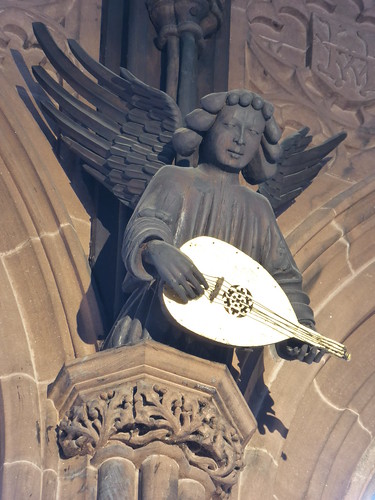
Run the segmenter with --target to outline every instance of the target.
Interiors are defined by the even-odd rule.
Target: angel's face
[[[237,105],[223,107],[214,124],[207,133],[202,145],[204,149],[204,157],[211,158],[216,165],[227,170],[235,171],[239,171],[247,165],[251,161],[258,150],[265,125],[265,121],[262,112],[255,110],[252,106],[244,107]]]

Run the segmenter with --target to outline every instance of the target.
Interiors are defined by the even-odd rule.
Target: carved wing
[[[146,85],[125,69],[121,68],[121,77],[93,59],[73,40],[68,41],[71,50],[75,57],[95,80],[85,75],[58,47],[43,23],[34,23],[33,28],[37,39],[47,57],[58,73],[75,91],[92,105],[85,104],[66,90],[58,83],[40,66],[33,66],[34,77],[58,105],[59,109],[49,101],[41,104],[44,110],[56,123],[60,130],[60,136],[70,149],[82,158],[84,169],[92,175],[112,192],[123,203],[134,208],[152,176],[165,164],[172,163],[175,153],[171,141],[175,129],[181,126],[182,120],[180,111],[175,101],[163,92]]]
[[[321,169],[330,159],[327,155],[333,150],[345,139],[347,134],[343,132],[338,133],[318,146],[306,150],[312,139],[312,135],[307,135],[309,131],[308,126],[289,136],[281,142],[281,146],[283,153],[275,175],[260,185],[258,191],[266,197],[270,202],[277,216],[287,209],[294,202],[295,198],[303,192],[311,183]]]

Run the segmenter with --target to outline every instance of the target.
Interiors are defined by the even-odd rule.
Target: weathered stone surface
[[[51,470],[44,470],[42,478],[42,485],[41,498],[52,499],[57,498],[58,476],[56,472]]]
[[[257,468],[246,467],[241,478],[240,495],[254,483],[254,491],[260,491],[261,486],[256,486],[255,470],[264,471],[268,478],[269,496],[276,494],[278,498],[344,498],[348,491],[357,491],[360,499],[372,480],[373,470],[369,463],[374,435],[373,332],[374,305],[372,300],[373,262],[372,242],[365,237],[371,234],[374,221],[374,203],[364,202],[363,208],[358,208],[364,198],[372,199],[373,179],[371,178],[333,198],[330,202],[307,218],[294,233],[295,250],[300,245],[296,258],[304,259],[306,284],[311,296],[316,313],[318,329],[324,334],[344,342],[352,354],[352,361],[344,364],[333,358],[326,360],[322,367],[317,366],[303,367],[299,365],[277,362],[269,355],[265,356],[264,381],[271,391],[272,407],[265,406],[267,413],[265,434],[256,433],[249,442],[246,461],[257,459]],[[351,477],[356,483],[351,490]],[[325,218],[319,221],[318,212]],[[280,433],[284,428],[284,438]],[[310,225],[313,217],[314,225]]]
[[[155,492],[158,492],[159,500],[167,500],[171,498],[177,498],[178,492],[178,464],[173,460],[168,457],[153,455],[146,459],[141,468],[141,484],[140,486],[142,499],[147,500],[153,500],[155,497]]]
[[[178,483],[178,496],[179,500],[203,500],[206,496],[204,486],[198,482],[190,479],[180,479]]]
[[[40,446],[41,438],[41,411],[37,385],[34,380],[27,375],[16,374],[0,379],[0,390],[1,397],[0,401],[1,421],[1,455],[6,463],[10,463],[23,460],[40,468],[42,464],[42,459]]]
[[[323,230],[325,226],[334,220],[338,230],[342,235],[346,234],[355,227],[374,216],[374,203],[375,181],[373,175],[362,181],[341,191],[336,196],[331,193],[332,197],[328,201],[317,210],[306,213],[306,217],[300,219],[300,223],[292,232],[288,234],[287,240],[293,254],[297,256],[305,244],[314,251],[314,247],[310,242],[313,237]],[[318,257],[320,247],[318,243],[316,247],[316,258]],[[300,201],[298,198],[295,205],[300,209],[299,205]],[[314,194],[308,191],[304,194]]]
[[[225,366],[188,355],[152,341],[146,341],[136,345],[104,351],[80,361],[73,362],[64,367],[49,392],[62,419],[58,427],[59,444],[63,455],[67,458],[77,456],[93,456],[92,462],[99,470],[99,487],[104,497],[109,490],[104,483],[104,476],[114,474],[119,477],[116,471],[124,462],[116,462],[118,456],[131,461],[140,470],[142,497],[150,498],[155,490],[160,491],[161,498],[177,496],[178,479],[187,478],[198,482],[204,487],[206,499],[211,496],[212,490],[217,489],[217,494],[224,494],[236,483],[241,465],[243,447],[255,429],[254,418]],[[152,444],[154,453],[147,452]],[[72,461],[72,474],[76,467]]]
[[[134,464],[137,470],[137,488],[139,484],[139,471],[142,465],[147,458],[153,455],[169,457],[179,464],[179,482],[183,479],[188,479],[203,487],[205,500],[211,499],[215,494],[216,488],[209,476],[202,470],[189,463],[184,452],[179,447],[164,443],[161,441],[154,441],[144,446],[136,448],[132,448],[116,442],[111,443],[104,448],[98,450],[90,462],[94,470],[99,469],[102,464],[109,460],[121,458]]]
[[[8,243],[4,250],[3,257],[8,260],[13,275],[11,279],[14,288],[18,288],[17,292],[18,302],[23,301],[24,308],[30,299],[42,305],[43,299],[49,303],[52,299],[53,307],[45,305],[45,310],[50,315],[50,325],[46,321],[44,326],[49,332],[53,339],[58,331],[61,336],[67,356],[73,356],[75,352],[93,352],[96,348],[83,343],[77,334],[77,320],[76,316],[83,298],[90,285],[90,277],[82,249],[65,208],[45,168],[42,157],[38,157],[34,145],[30,152],[23,149],[28,145],[18,139],[22,136],[26,137],[16,117],[10,112],[8,104],[2,99],[2,121],[9,144],[1,148],[4,172],[4,179],[9,181],[4,187],[3,198],[13,200],[17,204],[10,212],[6,212],[2,224],[4,228],[4,234],[18,234],[15,238],[5,238]],[[38,274],[40,296],[36,297],[26,288],[31,286],[31,278],[25,282],[21,279],[22,269],[18,265],[17,260],[23,251],[22,264],[31,273]],[[86,316],[92,329],[100,328],[100,320],[96,304],[91,294],[89,311]],[[62,269],[54,269],[61,259],[65,265]],[[70,258],[77,260],[77,266],[72,265]],[[91,334],[90,340],[92,345],[96,336]],[[21,103],[14,101],[15,110]],[[72,341],[75,346],[67,347]],[[39,314],[36,306],[34,314]]]
[[[231,3],[231,42],[229,46],[229,53],[230,69],[228,77],[228,89],[239,88],[247,88],[246,81],[247,77],[246,73],[247,65],[247,54],[246,50],[248,34],[248,27],[246,15],[247,0],[237,0]]]
[[[66,176],[73,173],[77,166],[69,164],[69,158],[64,166],[66,173],[58,163],[51,147],[54,140],[53,135],[41,116],[37,100],[46,97],[31,75],[31,65],[41,63],[45,65],[44,54],[37,48],[32,29],[32,22],[42,20],[52,28],[63,50],[67,50],[65,39],[69,37],[79,40],[91,55],[96,57],[99,53],[101,6],[101,0],[61,2],[52,4],[47,0],[43,0],[36,5],[31,1],[13,3],[2,1],[0,18],[1,36],[1,58],[0,69],[3,80],[1,88],[1,92],[14,109],[14,122],[21,123],[21,130],[17,135],[21,138],[26,151],[36,165],[40,164],[40,158],[44,159],[43,171],[47,173],[57,189],[55,193],[68,211],[87,256],[88,255],[90,238],[90,203],[83,182],[76,175]],[[24,168],[19,161],[19,169]],[[48,217],[48,211],[42,217]],[[34,187],[31,183],[30,190]]]
[[[22,498],[41,498],[42,478],[42,471],[32,463],[23,461],[23,462],[5,463],[0,470],[0,487],[2,498],[12,500],[18,500]]]
[[[94,393],[100,386],[104,387],[119,380],[126,380],[130,377],[146,375],[152,377],[182,385],[191,390],[197,390],[212,396],[223,413],[231,421],[235,421],[241,436],[246,440],[251,435],[252,429],[251,423],[255,423],[249,409],[243,405],[243,399],[236,385],[225,366],[218,363],[214,363],[188,355],[159,343],[151,341],[145,341],[137,345],[119,349],[108,350],[86,358],[84,363],[80,360],[73,361],[61,371],[56,381],[51,388],[49,394],[61,417],[72,404],[77,396],[75,386],[82,393]],[[106,375],[98,375],[99,369]],[[192,358],[197,363],[191,363]]]
[[[69,341],[70,336],[63,305],[61,301],[53,272],[44,252],[43,245],[38,239],[27,243],[20,251],[9,254],[3,259],[7,269],[8,278],[13,285],[13,293],[16,298],[27,334],[38,375],[41,380],[51,380],[54,370],[63,363],[66,356],[73,357],[74,353],[73,347]],[[50,363],[45,363],[47,355]]]
[[[270,355],[265,356],[264,381],[271,391],[273,405],[267,411],[265,434],[256,433],[250,440],[245,462],[254,465],[245,467],[240,485],[240,497],[253,484],[254,492],[263,491],[255,471],[263,472],[270,498],[274,493],[279,498],[343,498],[351,489],[351,477],[356,481],[352,491],[360,492],[358,498],[362,498],[367,484],[371,484],[373,469],[369,464],[374,434],[373,345],[373,317],[372,284],[374,272],[371,236],[374,218],[374,203],[365,199],[372,199],[373,182],[370,178],[336,197],[311,215],[291,234],[297,259],[306,269],[304,275],[317,317],[317,328],[324,334],[345,342],[352,355],[352,361],[344,364],[339,360],[329,358],[320,369],[316,366],[307,367],[277,362]],[[280,434],[284,428],[284,437]]]
[[[90,222],[89,215],[75,193],[66,174],[57,161],[51,147],[52,134],[41,118],[35,99],[43,96],[30,75],[30,66],[41,62],[43,54],[35,45],[31,24],[33,20],[43,20],[55,29],[60,42],[67,34],[88,43],[88,49],[93,55],[98,53],[101,2],[96,0],[64,2],[30,1],[20,2],[0,1],[0,118],[2,137],[0,148],[0,268],[1,339],[0,372],[1,407],[0,432],[1,481],[0,498],[56,498],[58,482],[57,473],[59,460],[55,434],[56,412],[46,400],[46,383],[54,379],[64,361],[76,356],[94,352],[97,333],[102,330],[96,301],[90,288],[90,274],[85,256],[89,250]],[[89,333],[85,340],[80,339],[85,329],[78,331],[77,318],[78,312]]]
[[[90,463],[87,457],[76,457],[69,461],[60,461],[59,482],[57,498],[63,500],[73,498],[79,500],[97,500],[97,477],[98,473],[96,469],[90,466]]]
[[[0,259],[0,280],[2,291],[0,306],[0,330],[4,332],[9,332],[10,340],[4,348],[0,350],[0,377],[17,373],[22,373],[34,376],[34,369],[30,347],[27,340],[27,333],[17,299],[14,294],[3,259]]]
[[[59,457],[60,453],[58,448],[58,444],[56,440],[56,426],[58,422],[57,413],[52,402],[48,399],[45,399],[47,388],[43,384],[40,388],[40,398],[43,403],[44,411],[41,417],[41,438],[43,453],[43,463],[44,469],[53,471],[54,472],[59,470]]]
[[[345,499],[349,500],[353,498],[361,498],[366,499],[372,497],[375,490],[375,479],[373,475],[373,465],[375,461],[375,448],[373,440],[369,447],[364,452],[357,464],[351,478],[351,482],[345,494]]]
[[[319,373],[316,379],[316,383],[327,400],[334,406],[341,409],[348,408],[356,415],[357,415],[361,425],[366,429],[370,435],[374,435],[375,431],[375,410],[374,385],[375,369],[373,365],[372,353],[370,348],[372,339],[372,330],[375,325],[375,319],[373,315],[368,315],[365,321],[357,327],[350,336],[348,340],[352,354],[352,358],[345,370],[341,370],[339,378],[337,372],[339,367],[334,359],[323,368]]]
[[[313,304],[318,304],[323,297],[327,297],[334,293],[344,280],[351,278],[352,274],[350,263],[348,259],[347,245],[345,241],[341,239],[336,239],[338,236],[338,228],[333,224],[325,228],[324,233],[330,233],[336,240],[333,244],[327,247],[326,235],[322,234],[322,251],[319,259],[311,260],[311,264],[306,270],[304,276],[305,289],[308,294]],[[318,244],[320,239],[318,235],[314,240],[314,244]],[[330,270],[329,275],[323,271],[328,267]],[[309,256],[312,257],[312,251]]]
[[[282,498],[287,498],[291,488],[296,492],[296,498],[304,497],[315,498],[344,498],[347,493],[347,498],[362,498],[361,494],[350,496],[347,491],[358,491],[361,483],[363,489],[371,479],[373,472],[373,460],[370,466],[374,429],[374,416],[373,377],[374,370],[370,345],[371,332],[374,326],[373,316],[351,334],[347,342],[352,354],[352,361],[343,367],[339,361],[331,359],[321,369],[299,406],[283,450],[287,457],[287,461],[279,465],[277,489],[283,492]],[[286,473],[291,477],[287,485],[283,485],[283,477]],[[351,490],[352,476],[357,486]],[[362,477],[357,476],[361,470]]]
[[[373,274],[375,271],[375,263],[363,267],[360,273],[353,275],[350,280],[345,281],[329,296],[322,300],[316,309],[318,322],[334,338],[345,338],[359,325],[369,317],[374,311],[374,305],[370,293],[373,281]],[[343,304],[348,304],[344,308]]]
[[[257,471],[270,469],[270,475],[276,472],[279,463],[282,459],[283,446],[287,438],[289,429],[304,393],[308,388],[316,373],[319,369],[318,365],[310,365],[294,362],[289,363],[279,359],[275,359],[268,348],[265,354],[263,380],[269,390],[258,396],[264,399],[259,402],[259,408],[257,412],[257,417],[260,423],[257,431],[252,437],[247,447],[246,462],[250,464],[254,460],[258,467],[247,467],[245,477],[250,476],[240,481],[256,481]],[[298,380],[298,385],[296,388],[296,380]]]
[[[301,235],[296,236],[293,232],[301,223],[301,213],[305,219],[316,210],[322,207],[330,200],[341,192],[350,188],[353,184],[332,175],[324,168],[314,180],[310,187],[300,195],[292,206],[278,218],[278,222],[282,230],[283,234],[287,237],[288,243],[292,248],[297,241],[301,241]],[[343,148],[344,144],[339,147]]]
[[[138,482],[138,472],[131,461],[120,458],[114,458],[106,461],[101,465],[98,471],[98,489],[97,494],[98,500],[110,500],[114,498],[125,498],[128,500],[136,500],[137,496]],[[153,490],[158,492],[158,489]]]
[[[375,35],[373,19],[369,9],[362,5],[354,4],[349,0],[344,0],[337,5],[333,3],[318,4],[307,1],[282,0],[276,4],[268,0],[263,2],[247,1],[247,17],[248,23],[246,57],[248,62],[246,83],[250,88],[260,89],[279,110],[279,121],[286,127],[298,128],[303,124],[310,127],[315,136],[319,133],[325,135],[329,131],[345,128],[349,131],[345,153],[346,161],[336,161],[329,170],[339,178],[356,182],[371,174],[371,163],[368,159],[374,145],[371,129],[373,122],[373,104],[371,95],[373,75],[372,41]]]
[[[368,433],[358,424],[356,415],[346,410],[340,411],[329,405],[323,408],[319,396],[314,397],[312,391],[308,391],[305,396],[309,400],[306,404],[302,403],[297,420],[295,421],[288,440],[282,451],[287,459],[283,462],[279,462],[278,472],[275,487],[279,494],[280,498],[289,498],[292,491],[295,498],[340,498],[345,492],[350,480],[352,463],[356,463],[362,452],[368,445],[371,439]],[[309,454],[302,444],[298,434],[303,434],[303,442],[308,441]],[[351,449],[352,458],[348,459],[347,454],[342,449]],[[288,483],[283,479],[288,473]]]
[[[372,217],[361,222],[347,234],[347,240],[349,247],[349,253],[351,265],[353,270],[358,271],[363,264],[363,262],[367,262],[372,260],[375,254],[375,250],[374,246],[375,242],[375,219]]]
[[[238,488],[238,499],[246,498],[246,494],[250,498],[256,498],[257,495],[261,495],[264,499],[272,498],[274,489],[274,479],[276,475],[278,465],[275,459],[269,451],[265,448],[254,447],[251,445],[247,450],[245,456],[245,465]]]

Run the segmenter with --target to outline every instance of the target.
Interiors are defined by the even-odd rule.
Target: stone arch
[[[67,180],[51,151],[45,145],[46,140],[33,122],[14,88],[2,76],[0,88],[0,123],[2,136],[0,152],[0,330],[2,347],[0,351],[0,491],[1,498],[21,498],[31,493],[38,497],[52,498],[50,488],[55,484],[58,457],[54,433],[56,414],[47,398],[47,385],[54,380],[65,361],[96,352],[96,339],[102,332],[100,315],[91,283],[87,260],[75,227],[60,192],[70,188]],[[80,316],[83,322],[79,330],[77,321]],[[52,449],[48,451],[48,442],[52,443]],[[57,176],[50,175],[55,168]]]
[[[373,361],[375,348],[375,341],[372,333],[375,325],[375,304],[373,300],[373,279],[375,271],[374,245],[375,239],[375,177],[373,176],[349,187],[311,212],[309,216],[289,233],[288,241],[304,276],[306,288],[309,292],[316,315],[318,331],[346,344],[353,357],[349,363],[330,357],[319,365],[309,366],[277,360],[269,349],[265,351],[265,368],[264,379],[274,403],[273,409],[279,421],[288,429],[285,439],[278,431],[276,426],[268,428],[264,434],[256,433],[250,443],[246,459],[248,467],[243,474],[241,492],[253,482],[266,499],[276,493],[278,498],[367,498],[374,482],[373,456],[375,423],[375,399],[373,390],[375,378]]]
[[[322,331],[347,345],[352,354],[352,360],[347,364],[331,358],[316,372],[303,393],[290,423],[288,437],[282,450],[289,459],[279,463],[274,489],[282,496],[294,491],[297,498],[361,498],[373,480],[374,468],[370,461],[374,444],[375,418],[375,398],[374,393],[375,371],[373,361],[375,346],[373,331],[375,323],[375,304],[373,299],[375,264],[374,252],[375,232],[375,177],[369,177],[339,194],[308,217],[296,231],[300,234],[311,234],[296,252],[296,258],[301,261],[307,288],[314,303],[318,325]],[[320,227],[311,223],[310,218],[322,220]],[[287,492],[282,476],[288,475]],[[313,226],[316,234],[310,233]],[[298,391],[298,381],[294,387]]]

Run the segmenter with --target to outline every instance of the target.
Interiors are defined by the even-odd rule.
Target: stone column
[[[65,365],[48,392],[58,413],[57,435],[62,457],[61,466],[60,498],[95,498],[100,499],[119,498],[152,500],[157,495],[158,500],[175,498],[184,499],[228,498],[241,470],[244,447],[255,430],[256,422],[227,368],[223,365],[199,359],[153,341],[146,341],[138,345],[105,351]]]
[[[210,1],[206,0],[147,0],[147,6],[151,20],[158,33],[157,43],[160,50],[166,45],[168,61],[167,65],[166,86],[167,93],[177,100],[183,116],[192,110],[197,104],[197,66],[199,51],[202,47],[203,40],[212,35],[219,29],[223,14],[223,4],[217,0]]]

